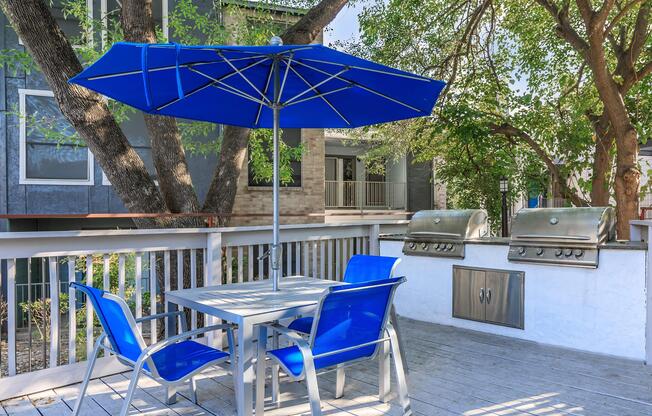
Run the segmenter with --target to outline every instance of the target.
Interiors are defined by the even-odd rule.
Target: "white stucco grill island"
[[[647,245],[639,242],[610,243],[600,246],[599,268],[594,269],[508,262],[509,239],[492,238],[467,241],[465,259],[403,256],[403,236],[381,236],[380,255],[401,257],[403,261],[399,264],[396,274],[409,276],[408,282],[398,290],[395,301],[398,314],[413,319],[535,341],[547,344],[639,360],[646,360],[646,293]],[[520,329],[452,317],[452,277],[454,265],[470,267],[524,272],[524,328]]]

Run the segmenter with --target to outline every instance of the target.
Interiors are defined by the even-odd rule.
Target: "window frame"
[[[19,98],[19,185],[63,185],[86,186],[93,186],[95,181],[94,174],[94,156],[87,146],[88,155],[87,164],[87,179],[62,179],[30,178],[27,177],[27,154],[26,137],[27,133],[26,118],[26,96],[34,96],[54,98],[54,93],[50,90],[24,89],[18,88]]]

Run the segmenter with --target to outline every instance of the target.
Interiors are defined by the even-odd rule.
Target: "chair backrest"
[[[75,282],[71,282],[69,285],[87,295],[87,304],[90,301],[108,339],[114,351],[119,354],[135,362],[138,358],[145,347],[145,343],[140,333],[137,329],[135,320],[126,302],[121,298],[108,292]]]
[[[343,280],[348,283],[360,283],[391,278],[396,267],[401,262],[400,258],[384,256],[364,255],[353,255],[348,262]]]
[[[321,300],[314,320],[310,338],[310,344],[314,355],[327,354],[327,356],[315,357],[317,369],[355,360],[374,357],[379,345],[378,340],[383,337],[396,287],[405,281],[405,277],[398,277],[369,282],[330,287]],[[333,353],[340,350],[347,350],[342,352]]]

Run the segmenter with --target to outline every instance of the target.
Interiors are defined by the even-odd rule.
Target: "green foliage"
[[[272,131],[267,129],[252,130],[249,143],[250,161],[254,175],[253,179],[257,182],[268,182],[272,180],[273,174],[273,166],[271,157],[273,149],[273,140]],[[280,165],[280,181],[283,186],[292,183],[293,179],[293,170],[291,166],[291,162],[301,160],[304,150],[303,144],[293,147],[287,145],[281,140],[279,145]]]
[[[0,65],[4,66],[6,69],[12,76],[16,76],[21,71],[28,74],[37,69],[36,65],[31,56],[27,51],[14,49],[2,49],[0,52]]]
[[[31,314],[31,319],[39,334],[41,340],[45,340],[49,333],[51,322],[51,305],[52,303],[50,297],[29,302],[21,302],[19,305],[24,314]],[[62,316],[67,313],[69,304],[68,295],[64,293],[59,293],[59,312]]]
[[[602,108],[590,71],[582,65],[582,60],[567,43],[556,34],[555,25],[547,11],[531,0],[508,0],[489,2],[478,0],[449,1],[445,0],[376,0],[366,7],[360,16],[361,37],[359,42],[344,45],[351,51],[383,63],[450,82],[430,118],[373,127],[356,132],[356,141],[364,138],[374,144],[364,161],[372,163],[410,153],[420,160],[434,160],[437,179],[446,183],[451,207],[486,207],[494,219],[499,215],[500,196],[497,179],[504,174],[510,179],[510,199],[546,189],[550,178],[546,165],[531,145],[517,138],[507,138],[493,130],[496,126],[511,125],[527,133],[548,158],[560,166],[561,173],[577,184],[579,196],[587,200],[591,189],[590,173],[595,144],[595,134],[588,116],[601,114]],[[639,82],[625,98],[643,142],[651,137],[652,82]],[[630,32],[636,13],[631,13],[621,21],[623,37]],[[574,2],[567,2],[572,20],[580,18]],[[610,65],[615,62],[612,51],[606,50]],[[648,40],[647,50],[652,50],[652,42]]]

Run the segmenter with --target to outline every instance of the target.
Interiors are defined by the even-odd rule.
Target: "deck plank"
[[[467,330],[402,319],[401,327],[407,348],[407,357],[411,371],[408,378],[412,407],[416,415],[423,416],[652,416],[652,368],[635,361],[597,355]],[[198,376],[199,406],[190,402],[188,388],[181,388],[177,404],[165,406],[165,388],[147,377],[142,376],[129,414],[153,415],[236,416],[232,376],[227,368],[213,367]],[[331,416],[400,416],[403,412],[393,391],[390,403],[378,402],[378,367],[376,363],[361,363],[346,370],[347,378],[344,397],[335,400],[335,374],[328,373],[318,377],[324,415]],[[0,414],[27,416],[37,415],[50,416],[68,415],[76,400],[78,384],[1,402]],[[116,415],[119,411],[129,383],[130,372],[91,381],[82,411],[85,416]],[[294,416],[310,414],[305,383],[291,382],[282,377],[280,406],[271,403],[267,391],[266,416]]]

